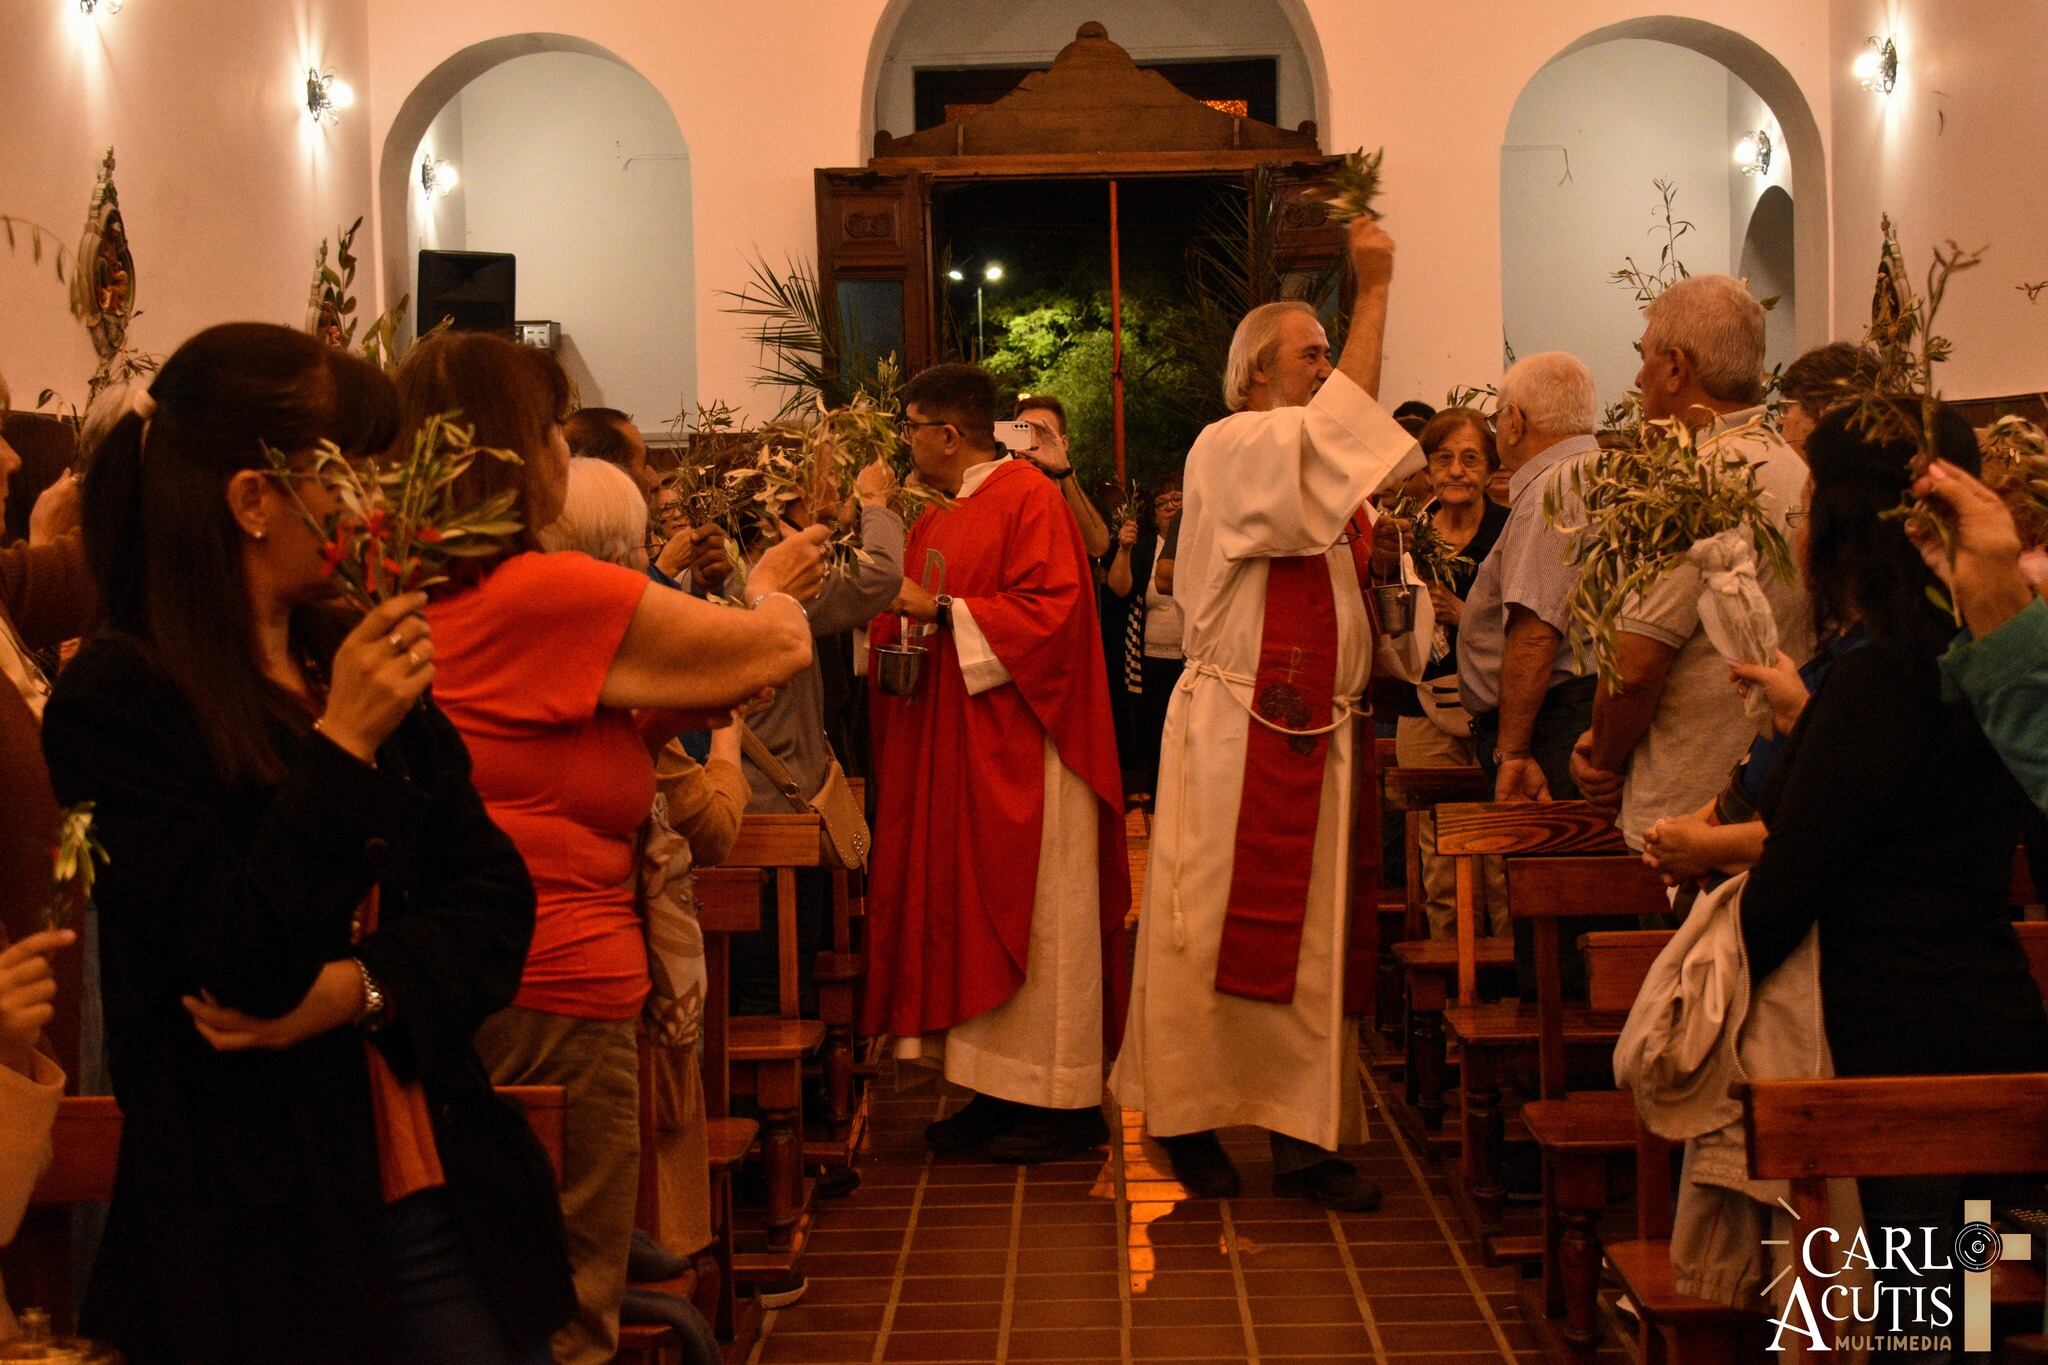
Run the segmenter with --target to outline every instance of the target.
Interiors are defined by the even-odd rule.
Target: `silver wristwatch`
[[[383,1025],[388,1008],[387,999],[379,984],[360,958],[351,958],[352,963],[358,968],[362,983],[364,1004],[362,1012],[355,1021],[356,1027],[366,1032],[374,1032]]]

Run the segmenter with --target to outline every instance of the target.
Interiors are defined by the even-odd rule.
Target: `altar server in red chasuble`
[[[1177,1175],[1198,1198],[1236,1195],[1240,1177],[1214,1135],[1219,1126],[1256,1125],[1271,1132],[1275,1193],[1349,1211],[1377,1208],[1380,1196],[1334,1150],[1365,1135],[1356,1016],[1364,996],[1346,991],[1354,878],[1377,879],[1378,834],[1364,693],[1374,671],[1419,677],[1435,630],[1426,593],[1416,593],[1412,631],[1382,636],[1369,612],[1367,585],[1376,576],[1414,578],[1387,521],[1376,538],[1367,498],[1420,468],[1420,448],[1376,401],[1394,246],[1374,222],[1354,221],[1348,242],[1355,289],[1349,332],[1335,369],[1323,327],[1305,304],[1268,304],[1245,317],[1233,340],[1224,391],[1234,413],[1200,434],[1187,460],[1174,590],[1184,612],[1187,667],[1168,710],[1127,1035],[1110,1084],[1120,1104],[1145,1112],[1148,1131],[1165,1145]],[[1369,914],[1375,886],[1358,887]]]
[[[1054,484],[1029,463],[1004,456],[994,440],[994,385],[979,367],[949,363],[919,373],[905,388],[904,432],[922,480],[952,496],[951,506],[928,510],[909,531],[899,612],[932,628],[920,682],[909,697],[874,691],[872,713],[878,812],[869,899],[870,970],[862,1031],[895,1036],[898,1058],[933,1061],[974,1096],[964,1108],[926,1129],[932,1147],[1025,1163],[1066,1158],[1107,1141],[1101,1106],[1106,1059],[1114,1054],[1124,1013],[1117,962],[1130,898],[1120,773],[1088,558],[1077,523]],[[883,648],[900,640],[899,616],[877,617],[870,641]],[[944,561],[943,584],[926,579],[932,551]]]

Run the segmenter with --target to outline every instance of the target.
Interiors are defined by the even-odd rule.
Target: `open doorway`
[[[1121,304],[1126,468],[1140,487],[1177,468],[1197,432],[1223,411],[1215,371],[1204,364],[1203,254],[1221,250],[1220,236],[1242,228],[1248,191],[1242,176],[1136,178],[1117,182],[1118,291],[1112,298],[1110,182],[1076,179],[957,183],[935,187],[932,204],[935,282],[943,354],[987,364],[1005,393],[1052,393],[1066,406],[1076,467],[1092,485],[1107,476],[1113,464],[1112,313]]]

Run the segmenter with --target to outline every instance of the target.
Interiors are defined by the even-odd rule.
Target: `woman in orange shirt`
[[[497,1083],[561,1085],[569,1088],[562,1199],[579,1304],[578,1316],[554,1340],[561,1365],[601,1365],[615,1354],[638,1180],[636,1019],[649,987],[643,932],[634,902],[635,835],[654,801],[654,765],[632,715],[639,708],[725,710],[809,666],[810,636],[800,599],[815,594],[823,576],[823,528],[788,538],[750,574],[751,612],[714,605],[652,583],[645,574],[573,552],[543,553],[536,535],[559,515],[567,485],[569,452],[561,428],[571,403],[566,377],[549,354],[481,333],[450,333],[420,343],[401,366],[398,382],[406,431],[440,414],[459,411],[480,445],[512,450],[520,464],[479,459],[468,474],[475,497],[514,489],[527,543],[498,557],[465,561],[467,579],[427,609],[441,658],[434,696],[467,741],[484,803],[524,856],[539,898],[535,934],[518,995],[479,1029],[476,1044]]]

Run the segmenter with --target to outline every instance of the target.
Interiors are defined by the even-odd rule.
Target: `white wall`
[[[1515,106],[1500,159],[1503,314],[1507,340],[1520,356],[1546,350],[1568,350],[1591,366],[1605,401],[1617,399],[1630,387],[1639,365],[1631,346],[1641,332],[1640,308],[1631,291],[1607,279],[1628,258],[1654,272],[1665,237],[1656,178],[1672,180],[1678,189],[1673,215],[1695,225],[1679,242],[1679,257],[1694,274],[1729,271],[1735,263],[1731,250],[1731,147],[1724,133],[1731,77],[1724,66],[1698,53],[1660,42],[1625,40],[1603,43],[1561,57],[1536,74]]]
[[[416,251],[422,247],[515,253],[518,317],[562,324],[562,358],[585,404],[621,407],[651,428],[695,406],[697,333],[689,162],[683,138],[666,103],[644,79],[615,61],[562,51],[520,57],[493,68],[463,88],[435,119],[413,156],[408,208],[412,280],[417,285]],[[455,162],[461,179],[450,196],[429,205],[417,182],[417,166],[427,151]]]
[[[1933,246],[1953,238],[1967,248],[1988,247],[1983,265],[1956,278],[1936,327],[1955,342],[1954,358],[1937,377],[1943,391],[1953,397],[1999,396],[2048,389],[2048,297],[2033,305],[2014,286],[2048,278],[2048,162],[2040,135],[2048,123],[2048,85],[2041,80],[2040,61],[2048,52],[2048,7],[2035,0],[1969,0],[1965,3],[1932,3],[1928,0],[1832,0],[1830,75],[1834,85],[1836,192],[1834,264],[1839,337],[1855,339],[1866,325],[1880,242],[1879,216],[1889,211],[1917,285],[1923,280]],[[1898,83],[1889,96],[1863,91],[1849,72],[1867,36],[1891,34],[1901,56]]]
[[[313,128],[303,104],[306,67],[333,67],[366,98],[369,74],[366,0],[209,0],[202,19],[189,4],[136,0],[117,15],[84,16],[73,0],[9,0],[0,6],[0,139],[0,212],[41,222],[75,249],[101,157],[111,143],[118,157],[115,179],[135,261],[139,316],[130,339],[142,349],[166,354],[202,326],[231,319],[303,324],[315,244],[371,209],[368,110],[360,104],[333,127]],[[0,363],[18,403],[26,407],[45,386],[80,404],[98,359],[47,267],[32,266],[25,238],[11,257],[0,243]],[[361,312],[375,313],[374,222],[359,234]]]
[[[1290,129],[1316,116],[1311,73],[1295,34],[1276,0],[1083,0],[1039,0],[1024,6],[1012,0],[916,0],[898,27],[882,65],[876,97],[875,126],[901,136],[914,130],[914,71],[919,68],[1046,65],[1072,40],[1081,23],[1098,19],[1141,65],[1240,57],[1277,57],[1277,123]]]

